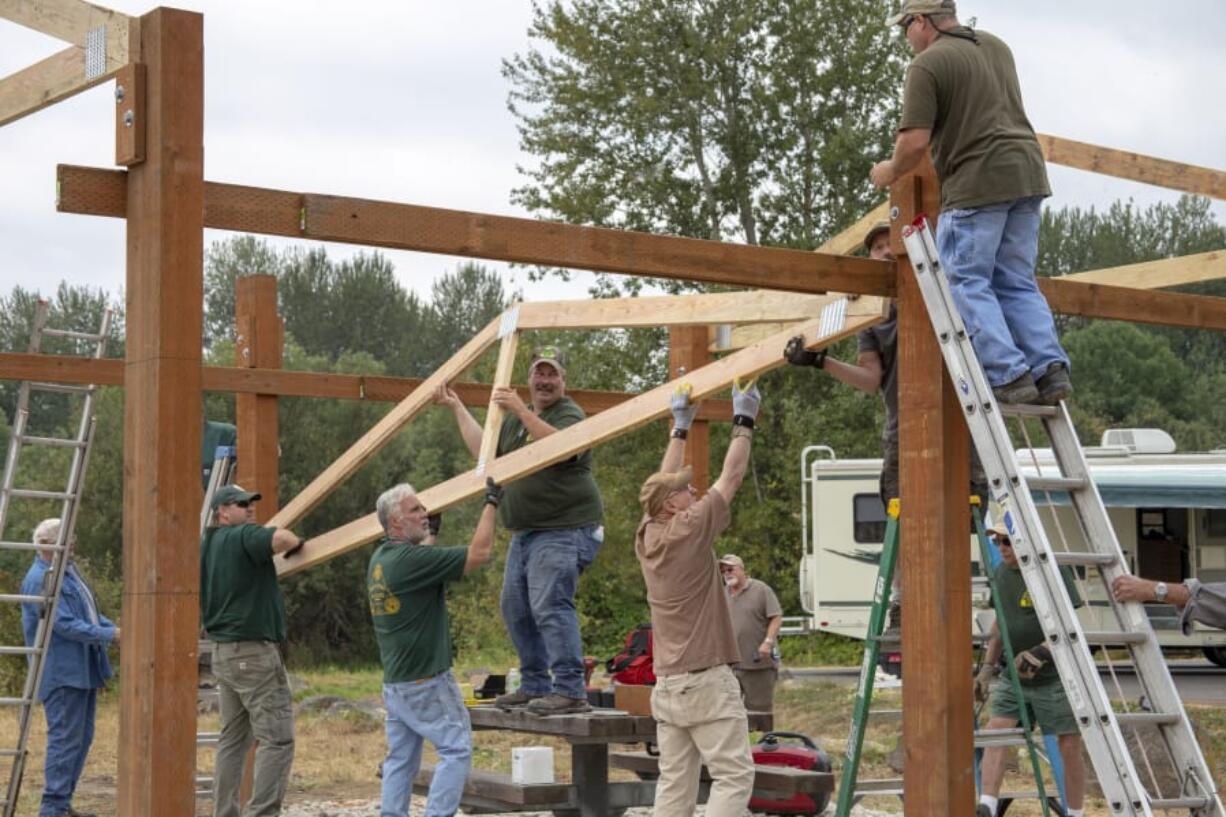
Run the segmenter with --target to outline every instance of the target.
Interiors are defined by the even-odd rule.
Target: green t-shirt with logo
[[[499,510],[499,519],[503,526],[513,531],[569,528],[599,524],[603,517],[602,500],[592,473],[592,452],[588,450],[507,485]],[[581,421],[586,417],[581,409],[571,398],[563,397],[539,413],[540,420],[559,430]],[[502,456],[533,442],[526,428],[516,415],[510,413],[503,421],[497,447],[497,456]]]
[[[286,637],[284,601],[273,560],[272,540],[275,529],[254,524],[207,527],[201,543],[201,622],[211,639],[218,642],[259,641],[282,642]]]
[[[993,590],[1000,601],[1011,646],[1015,655],[1039,645],[1045,641],[1045,634],[1035,611],[1020,568],[1012,568],[1002,562],[993,573]],[[1021,681],[1022,685],[1039,685],[1059,678],[1054,662],[1049,662],[1038,671],[1034,679]],[[1083,603],[1076,586],[1072,572],[1067,566],[1060,569],[1073,608],[1080,607]]]
[[[452,648],[445,599],[445,584],[461,579],[469,548],[419,545],[384,539],[376,547],[368,567],[367,582],[368,599],[384,671],[384,683],[400,683],[434,676],[450,668],[452,661]]]
[[[913,59],[906,76],[902,116],[899,129],[932,128],[931,155],[941,186],[942,210],[974,208],[1031,196],[1051,195],[1042,151],[1024,109],[1013,55],[1003,40],[983,31],[974,31],[975,43],[966,38],[972,30],[961,26],[951,34],[944,34]]]

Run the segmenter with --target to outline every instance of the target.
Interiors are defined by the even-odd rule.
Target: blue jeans
[[[87,757],[94,736],[97,690],[61,686],[51,690],[44,702],[44,712],[47,723],[47,747],[45,761],[45,785],[38,817],[57,817],[68,810]]]
[[[1029,197],[977,208],[945,210],[940,216],[936,237],[939,256],[951,286],[951,292],[991,386],[1005,385],[1029,372],[1037,380],[1056,362],[1069,366],[1069,359],[1059,343],[1051,311],[1035,280],[1041,198]]]
[[[603,541],[603,526],[592,525],[576,528],[519,531],[511,538],[501,597],[501,610],[521,665],[521,691],[534,696],[552,692],[570,698],[586,698],[582,649],[575,599],[579,575],[594,559]]]
[[[447,671],[427,679],[383,685],[383,700],[387,710],[386,729],[388,751],[383,767],[380,817],[404,817],[408,816],[413,781],[420,767],[423,741],[428,740],[435,746],[438,760],[429,790],[424,817],[451,817],[458,809],[471,763],[472,745],[470,719],[459,688],[451,672]]]

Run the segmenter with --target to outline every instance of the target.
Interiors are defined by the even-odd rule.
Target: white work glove
[[[741,384],[733,382],[732,393],[733,412],[734,416],[743,416],[751,420],[755,419],[760,408],[761,396],[755,381],[751,381],[746,390],[742,390]]]
[[[670,409],[673,416],[674,428],[688,431],[691,427],[699,405],[691,401],[692,386],[688,383],[682,383],[676,387],[670,399]]]

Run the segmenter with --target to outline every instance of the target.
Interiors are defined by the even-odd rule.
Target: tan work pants
[[[748,737],[748,722],[738,683],[730,666],[722,665],[702,671],[659,677],[651,696],[652,712],[657,724],[660,777],[657,784],[653,817],[691,817],[698,798],[701,767],[705,764],[713,781],[705,813],[709,817],[742,817],[750,799],[755,773]]]

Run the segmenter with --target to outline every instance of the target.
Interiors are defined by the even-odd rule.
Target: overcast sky
[[[529,160],[519,152],[515,123],[507,111],[500,59],[527,48],[528,0],[367,0],[348,2],[182,2],[205,13],[206,104],[205,173],[208,180],[300,191],[338,194],[520,216],[508,194],[520,181],[515,165]],[[1226,29],[1226,1],[1181,0],[1177,3],[968,0],[960,4],[961,16],[1004,38],[1014,49],[1030,119],[1040,132],[1211,167],[1226,168],[1226,106],[1222,105],[1226,60],[1220,33]],[[113,164],[113,82],[0,129],[0,294],[17,284],[50,292],[61,279],[120,292],[124,282],[123,221],[54,213],[55,165],[60,162],[108,167]],[[1103,206],[1129,196],[1143,204],[1177,198],[1175,192],[1052,167],[1053,205]],[[0,75],[20,69],[62,48],[57,41],[0,20]],[[459,258],[388,251],[405,285],[425,294],[435,276],[454,268]],[[524,271],[500,266],[510,288],[521,287],[530,299],[584,296],[587,282],[529,284]],[[127,0],[111,0],[110,6],[136,16],[150,7]],[[333,257],[352,255],[358,248],[329,244]],[[229,234],[207,230],[206,244]],[[1226,206],[1218,202],[1214,212],[1226,222]]]

